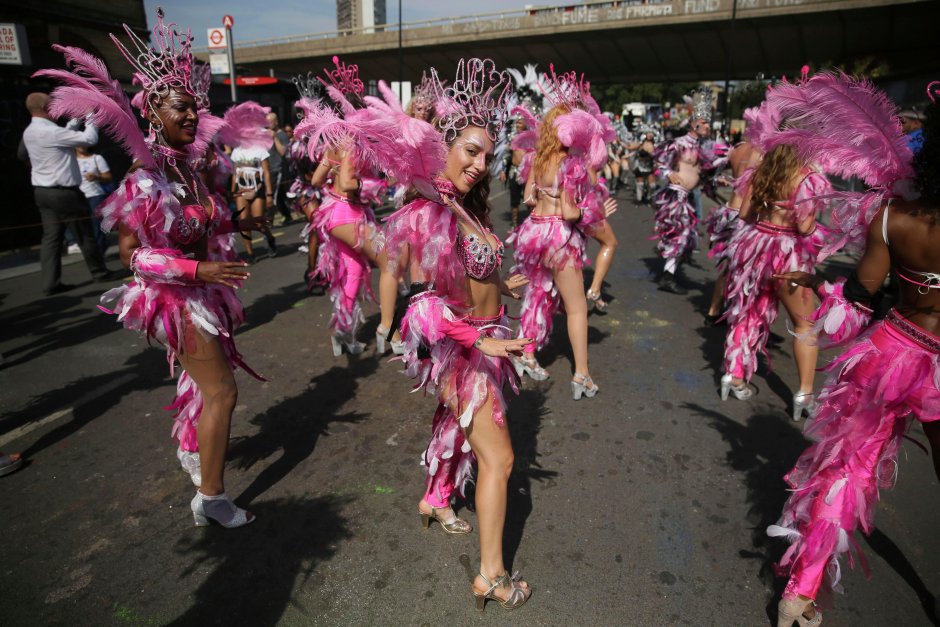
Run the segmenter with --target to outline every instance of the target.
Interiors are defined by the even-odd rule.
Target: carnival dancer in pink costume
[[[507,381],[515,384],[515,374],[508,356],[519,353],[532,339],[512,339],[501,296],[526,283],[519,275],[504,282],[498,273],[503,249],[490,227],[488,213],[489,167],[493,159],[495,143],[505,119],[505,99],[510,79],[488,60],[459,61],[456,81],[445,89],[433,69],[432,76],[440,97],[439,131],[426,122],[408,117],[384,84],[379,84],[386,102],[367,98],[378,119],[384,121],[390,135],[397,135],[385,173],[410,189],[414,199],[387,219],[388,266],[397,267],[404,249],[428,280],[425,292],[413,296],[401,326],[407,373],[419,380],[416,389],[425,389],[439,398],[431,440],[424,456],[427,467],[427,489],[417,508],[426,526],[436,519],[449,534],[469,534],[471,525],[455,516],[449,500],[455,491],[462,493],[470,477],[474,458],[479,462],[475,493],[481,552],[480,571],[471,588],[480,610],[490,598],[509,610],[523,605],[532,593],[527,584],[505,570],[502,543],[508,480],[514,458],[506,422],[502,388]]]
[[[587,328],[587,301],[583,292],[582,266],[588,261],[585,254],[585,234],[600,226],[606,226],[606,216],[617,207],[597,173],[607,160],[607,144],[616,137],[614,129],[590,95],[589,84],[573,72],[557,76],[551,66],[546,97],[553,105],[537,128],[538,138],[530,170],[527,174],[526,198],[534,202],[533,212],[510,239],[514,246],[515,271],[521,272],[529,281],[524,297],[520,321],[520,337],[533,337],[536,341],[527,347],[524,357],[515,363],[520,376],[524,372],[537,381],[547,379],[549,374],[536,362],[535,351],[544,347],[550,336],[553,316],[563,300],[575,364],[571,387],[574,400],[594,396],[599,388],[592,381],[588,367]],[[517,143],[517,147],[527,138],[523,135]],[[521,107],[514,112],[525,115]]]
[[[151,124],[148,137],[141,136],[132,109],[118,83],[111,79],[101,61],[76,48],[54,47],[64,54],[72,71],[46,70],[39,73],[65,83],[52,93],[53,109],[58,114],[87,115],[124,146],[141,167],[127,176],[99,210],[104,228],[120,227],[119,247],[122,260],[135,273],[135,280],[101,296],[125,326],[165,345],[171,367],[178,360],[184,369],[177,387],[175,431],[184,447],[198,438],[201,461],[201,486],[191,504],[196,525],[206,525],[210,519],[230,528],[250,523],[254,516],[234,505],[224,492],[223,473],[231,419],[238,393],[232,371],[239,366],[255,376],[245,365],[233,342],[234,330],[243,320],[243,309],[233,290],[248,276],[243,263],[223,261],[231,252],[233,228],[265,226],[261,219],[239,227],[226,217],[190,163],[205,156],[189,150],[205,150],[218,127],[212,124],[201,126],[199,112],[209,105],[191,83],[191,37],[179,33],[163,22],[160,10],[150,48],[126,25],[133,52],[111,36],[131,65],[144,92],[140,114]]]
[[[295,130],[295,135],[307,139],[309,157],[321,156],[311,184],[319,185],[331,179],[331,184],[323,186],[324,201],[316,215],[315,228],[319,229],[322,239],[316,272],[329,283],[329,294],[333,304],[333,315],[330,322],[333,354],[339,358],[344,346],[351,355],[361,353],[365,346],[356,340],[356,331],[362,320],[361,301],[367,298],[373,300],[370,277],[370,262],[383,268],[384,235],[376,223],[371,204],[378,202],[384,193],[385,183],[371,162],[361,156],[367,149],[360,124],[366,114],[362,108],[364,88],[355,65],[346,65],[334,56],[335,71],[325,70],[327,93],[337,109],[302,98],[299,104],[304,110],[304,117]],[[382,286],[390,281],[393,295],[390,305],[382,307],[382,322],[390,326],[394,310],[394,296],[397,292],[397,280],[392,276],[382,277]]]
[[[940,479],[940,176],[940,82],[927,88],[931,97],[923,151],[913,159],[914,194],[904,180],[890,185],[891,178],[909,175],[909,154],[897,118],[885,119],[893,107],[882,94],[879,99],[860,98],[878,106],[865,107],[875,124],[860,124],[871,166],[883,182],[881,188],[845,203],[835,215],[834,226],[854,238],[867,236],[864,253],[853,275],[835,284],[801,272],[785,273],[777,278],[816,289],[823,303],[814,316],[815,331],[826,334],[828,345],[852,344],[827,369],[831,375],[819,396],[817,407],[807,424],[805,434],[814,441],[785,478],[792,491],[779,522],[767,529],[770,536],[785,537],[792,543],[779,564],[781,573],[790,576],[778,608],[778,627],[820,625],[822,615],[813,607],[825,590],[824,577],[831,588],[841,592],[839,558],[845,553],[854,567],[851,548],[868,576],[868,565],[853,536],[857,527],[870,534],[880,490],[894,485],[901,440],[915,419],[922,423],[932,448],[935,469]],[[870,301],[892,268],[901,279],[900,300],[883,320],[871,320]],[[844,79],[843,99],[860,91],[854,81]],[[879,135],[865,135],[879,122],[888,122]],[[850,118],[835,116],[840,125]]]
[[[659,281],[660,290],[684,295],[686,290],[677,284],[676,275],[679,265],[691,255],[698,245],[697,219],[695,209],[689,200],[689,195],[699,184],[703,171],[711,171],[721,165],[721,161],[703,151],[701,143],[711,133],[712,103],[712,93],[709,87],[701,87],[693,93],[692,111],[689,133],[667,143],[657,151],[655,157],[659,176],[667,178],[668,184],[652,199],[656,211],[654,229],[658,252],[664,260],[664,269]]]
[[[299,251],[307,254],[307,267],[304,271],[304,280],[308,292],[322,294],[326,285],[325,280],[317,275],[316,271],[320,241],[319,234],[315,226],[316,216],[322,201],[321,186],[313,185],[313,177],[318,165],[322,159],[322,154],[310,156],[306,139],[295,135],[289,147],[289,156],[297,175],[286,196],[293,201],[295,211],[299,210],[306,218],[306,222],[300,234],[305,243]],[[313,102],[319,101],[323,97],[324,91],[323,85],[313,73],[309,71],[308,75],[299,75],[293,79],[301,98]],[[301,103],[297,103],[297,108],[302,109]]]
[[[273,206],[274,191],[268,160],[270,148],[273,144],[273,137],[267,129],[267,116],[271,109],[250,101],[231,106],[223,116],[224,125],[221,135],[222,142],[232,147],[231,158],[235,169],[230,188],[238,209],[239,221],[258,220]],[[251,233],[246,231],[241,233],[244,250],[249,262],[255,262]],[[271,256],[276,255],[276,241],[269,228],[262,229]]]
[[[722,313],[727,275],[728,261],[731,256],[730,244],[743,223],[739,218],[739,213],[747,194],[751,175],[759,164],[763,154],[747,141],[742,141],[729,152],[728,161],[733,179],[731,185],[733,190],[732,197],[727,203],[720,204],[711,212],[706,220],[706,230],[709,240],[709,258],[715,262],[718,276],[713,287],[711,302],[704,318],[706,326],[712,326],[718,323]],[[749,112],[745,111],[746,119]]]
[[[809,326],[808,318],[815,305],[812,294],[806,290],[772,279],[774,274],[791,270],[811,271],[817,262],[818,244],[814,238],[816,219],[824,204],[823,198],[831,191],[831,186],[821,172],[801,160],[792,145],[780,144],[766,154],[751,178],[748,194],[740,210],[740,219],[745,223],[732,241],[726,292],[728,326],[725,344],[724,371],[721,381],[721,399],[726,400],[731,393],[740,400],[748,399],[753,392],[748,383],[757,369],[759,353],[767,357],[766,346],[779,304],[783,304],[797,333],[805,332]],[[793,351],[800,375],[800,389],[794,396],[793,417],[798,421],[803,410],[811,406],[818,349],[795,336]]]

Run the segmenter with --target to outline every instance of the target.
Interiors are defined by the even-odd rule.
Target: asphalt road
[[[510,485],[506,556],[536,590],[528,605],[510,614],[491,603],[482,615],[475,612],[468,584],[477,564],[477,537],[448,537],[437,528],[422,530],[416,510],[424,476],[418,460],[429,435],[434,400],[413,394],[397,363],[373,357],[374,341],[359,358],[332,358],[327,335],[328,298],[304,296],[297,223],[280,229],[280,256],[259,262],[241,295],[248,315],[237,341],[249,364],[270,379],[264,384],[238,373],[239,391],[227,477],[228,492],[258,515],[257,523],[239,530],[194,527],[188,505],[195,490],[177,464],[166,406],[174,395],[162,349],[150,347],[94,308],[103,286],[90,283],[82,264],[66,267],[64,279],[80,287],[62,295],[41,299],[36,274],[1,281],[0,450],[25,452],[30,466],[0,480],[0,625],[767,625],[781,582],[773,580],[770,565],[785,548],[762,531],[777,518],[786,495],[781,477],[805,446],[799,426],[788,419],[791,389],[797,380],[784,324],[777,322],[773,375],[763,370],[755,380],[760,393],[749,402],[720,401],[717,391],[724,328],[703,328],[701,317],[714,273],[704,253],[695,256],[703,268],[686,267],[687,298],[659,292],[650,277],[660,269],[651,245],[651,211],[622,198],[621,210],[612,220],[621,242],[608,284],[609,312],[590,317],[591,365],[601,391],[595,399],[573,402],[568,389],[571,365],[562,323],[542,360],[553,378],[541,384],[526,380],[508,412],[517,461]],[[883,495],[874,536],[859,543],[871,562],[872,582],[843,564],[845,593],[825,616],[825,625],[928,625],[940,584],[938,486],[928,456],[908,441],[900,457],[898,488]],[[505,233],[507,196],[500,192],[495,199],[497,223]],[[374,305],[362,338],[371,337],[378,320]],[[473,522],[472,501],[461,510]],[[911,438],[926,442],[916,425]]]

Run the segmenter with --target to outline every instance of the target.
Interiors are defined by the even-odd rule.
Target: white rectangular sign
[[[211,74],[216,75],[220,74],[223,75],[228,75],[230,71],[229,66],[227,53],[210,53],[209,59]]]
[[[227,45],[226,29],[222,28],[209,28],[207,31],[208,47],[210,50],[225,49]]]
[[[29,62],[29,56],[25,34],[25,30],[17,24],[7,23],[0,23],[0,64],[22,65]]]

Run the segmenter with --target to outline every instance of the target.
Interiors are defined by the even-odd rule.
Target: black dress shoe
[[[687,291],[676,283],[675,276],[673,273],[668,272],[664,272],[661,277],[659,283],[659,290],[679,295],[683,295],[687,294]]]
[[[716,315],[706,314],[704,316],[704,326],[709,327],[716,326],[720,324],[724,324],[724,320],[722,320],[722,315],[720,314]]]
[[[70,284],[58,283],[52,288],[48,290],[44,290],[43,293],[46,297],[47,296],[53,295],[69,291],[75,288],[76,286]]]

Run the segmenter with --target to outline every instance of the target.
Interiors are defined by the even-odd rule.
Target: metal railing
[[[527,17],[550,12],[572,12],[591,8],[672,4],[672,0],[623,0],[619,1],[603,0],[588,0],[590,1],[559,5],[530,5],[519,9],[405,22],[401,24],[402,31],[443,26],[500,20],[510,18]],[[241,41],[236,44],[236,48],[252,48],[264,46],[306,42],[360,35],[376,34],[382,32],[398,32],[399,23],[395,22],[359,28],[292,35]],[[208,47],[193,47],[194,52],[208,52]]]

